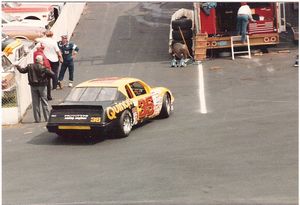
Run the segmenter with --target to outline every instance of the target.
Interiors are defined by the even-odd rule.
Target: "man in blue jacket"
[[[79,49],[75,44],[68,41],[68,39],[67,35],[63,35],[62,37],[61,35],[61,41],[58,42],[58,46],[62,54],[63,60],[63,64],[62,62],[61,68],[58,79],[58,86],[62,89],[63,86],[62,83],[66,70],[68,67],[69,75],[69,82],[68,86],[71,87],[73,86],[74,74],[74,63],[73,59],[74,59]]]

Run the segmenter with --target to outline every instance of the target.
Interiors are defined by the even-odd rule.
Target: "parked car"
[[[15,67],[12,63],[2,51],[2,65],[1,69],[2,83],[2,107],[12,106],[13,105],[14,106],[16,102],[16,87],[15,74],[14,69],[15,71]]]
[[[13,16],[8,13],[2,12],[1,19],[2,17],[2,27],[5,26],[11,25],[26,26],[32,26],[41,27],[45,28],[45,27],[44,23],[40,20],[26,19],[21,19],[17,17]]]
[[[110,78],[99,78],[87,81],[80,84],[75,87],[61,104],[57,105],[53,105],[48,122],[46,126],[49,132],[53,132],[61,136],[74,136],[78,135],[89,136],[98,136],[103,132],[114,132],[119,137],[125,137],[129,135],[133,126],[138,124],[147,119],[152,119],[156,117],[165,118],[169,117],[173,108],[174,97],[169,89],[162,87],[151,87],[141,80],[133,78],[124,78],[112,77]]]
[[[34,40],[37,38],[43,37],[46,31],[46,29],[42,27],[34,26],[34,24],[32,25],[3,25],[2,28],[2,32],[3,32],[8,35],[8,36],[17,38],[30,40]]]
[[[39,20],[43,22],[43,26],[53,25],[55,21],[54,12],[54,6],[51,6],[53,5],[47,3],[43,4],[43,3],[38,4],[34,3],[21,3],[11,7],[10,6],[6,6],[2,7],[2,12],[8,13],[20,19],[24,19]]]
[[[11,37],[20,38],[22,39],[33,40],[40,37],[44,36],[44,34],[46,30],[45,26],[43,26],[43,22],[41,20],[21,19],[18,18],[4,12],[2,12],[2,32]]]
[[[12,62],[20,61],[23,57],[25,57],[30,50],[34,48],[35,44],[33,41],[23,39],[11,38],[3,37],[2,35],[2,51],[8,59]]]

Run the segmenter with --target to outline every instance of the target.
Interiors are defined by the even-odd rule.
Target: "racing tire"
[[[160,114],[159,113],[159,118],[168,118],[170,116],[171,112],[171,99],[169,95],[167,94],[165,94],[163,98],[162,108]]]
[[[117,137],[122,138],[127,137],[130,133],[132,129],[132,124],[133,120],[132,115],[128,110],[125,110],[122,114],[117,125],[116,133]]]
[[[174,20],[171,22],[172,26],[172,29],[175,30],[179,30],[179,26],[181,30],[191,29],[192,27],[192,20],[190,19],[185,18],[181,18],[181,19]]]
[[[189,30],[182,30],[182,33],[185,40],[187,39],[191,39],[193,37],[193,33],[191,29],[187,29]],[[172,33],[172,37],[174,40],[178,40],[179,41],[183,40],[181,34],[179,30],[173,30]]]

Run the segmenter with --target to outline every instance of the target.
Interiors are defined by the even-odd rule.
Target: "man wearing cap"
[[[51,70],[51,66],[50,62],[44,54],[44,48],[45,48],[43,44],[44,43],[39,43],[37,46],[36,52],[35,50],[33,54],[33,59],[35,60],[38,55],[41,55],[43,58],[43,63],[44,67],[48,69],[49,70]],[[51,83],[50,78],[48,78],[47,87],[47,98],[48,100],[52,100],[51,93]]]
[[[66,35],[62,35],[61,37],[61,41],[58,42],[58,46],[62,54],[63,60],[63,64],[62,62],[61,68],[58,79],[58,87],[59,85],[62,90],[62,82],[67,68],[68,68],[69,74],[69,85],[67,86],[71,87],[73,86],[74,74],[74,62],[73,60],[79,50],[79,48],[74,43],[68,42],[68,36]]]
[[[41,119],[40,104],[42,104],[42,108],[45,121],[47,121],[49,117],[49,111],[47,99],[46,89],[47,81],[47,77],[53,77],[54,73],[50,70],[46,69],[43,65],[43,56],[39,55],[37,55],[35,59],[35,63],[32,64],[28,64],[25,68],[22,68],[18,65],[16,65],[17,70],[21,73],[26,73],[28,74],[28,78],[29,84],[31,88],[32,101],[33,113],[36,124],[37,123],[41,122]]]

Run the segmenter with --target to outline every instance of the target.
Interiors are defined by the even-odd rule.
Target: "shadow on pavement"
[[[36,136],[29,141],[27,143],[35,145],[76,145],[80,146],[87,145],[94,145],[98,143],[100,143],[106,140],[108,138],[105,136],[95,138],[87,137],[77,137],[79,136],[73,137],[62,137],[57,135],[53,133],[44,132],[37,136]]]

